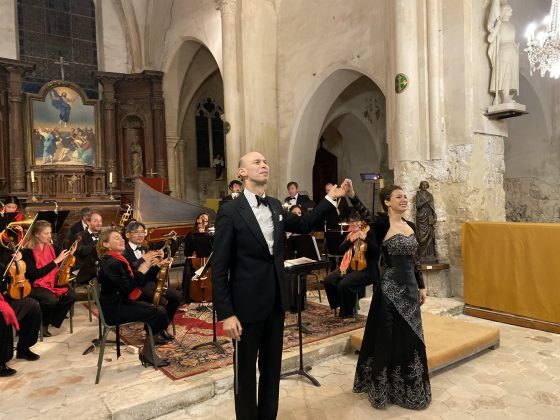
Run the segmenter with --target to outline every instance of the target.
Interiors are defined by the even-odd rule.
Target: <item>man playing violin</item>
[[[131,266],[133,270],[137,270],[140,265],[147,259],[151,260],[155,257],[159,257],[160,263],[151,267],[145,276],[147,280],[146,284],[140,287],[142,294],[138,300],[152,303],[156,288],[156,280],[163,264],[170,263],[171,255],[164,259],[164,253],[162,249],[158,250],[146,251],[143,245],[144,240],[147,233],[145,225],[140,222],[132,221],[125,227],[125,233],[127,240],[123,254]],[[168,318],[168,322],[164,330],[160,333],[160,337],[166,342],[174,339],[175,337],[167,332],[167,328],[181,303],[181,294],[176,290],[168,287],[164,294],[160,300],[159,305],[164,307]],[[178,247],[174,239],[171,248],[171,253],[174,254]]]
[[[377,263],[379,256],[379,250],[374,232],[357,213],[352,213],[349,218],[350,226],[350,231],[338,250],[338,254],[344,255],[339,267],[328,275],[324,280],[324,286],[331,309],[336,309],[340,307],[339,316],[343,318],[350,318],[354,316],[354,309],[357,295],[363,294],[364,287],[373,283],[379,277]]]

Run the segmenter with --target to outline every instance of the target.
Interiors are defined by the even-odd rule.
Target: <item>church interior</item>
[[[560,0],[0,0],[0,246],[3,277],[0,311],[9,329],[0,333],[0,418],[36,418],[235,419],[234,347],[212,305],[212,237],[223,209],[244,198],[239,171],[248,153],[258,151],[268,162],[266,196],[279,198],[285,212],[313,213],[333,185],[349,189],[370,212],[372,233],[388,201],[379,193],[395,184],[405,195],[404,219],[413,222],[419,248],[415,260],[428,296],[421,310],[432,402],[417,412],[394,402],[380,411],[366,393],[356,393],[355,371],[377,295],[374,279],[353,291],[349,317],[334,309],[326,278],[341,268],[346,255],[338,247],[352,234],[353,214],[360,212],[350,195],[335,200],[334,220],[325,219],[310,236],[311,256],[298,247],[287,260],[305,256],[318,263],[303,274],[285,269],[292,299],[285,320],[282,371],[296,373],[280,380],[278,419],[364,419],[372,417],[418,419],[560,419],[560,284],[554,274],[560,237]],[[100,304],[97,262],[87,274],[89,256],[113,231],[127,241],[133,260],[153,254],[159,268],[149,301],[167,311],[168,323],[161,333],[153,326],[116,324],[104,343],[107,308]],[[58,316],[36,289],[55,274],[19,274],[20,259],[43,273],[48,263],[69,278],[50,289],[59,300]],[[32,306],[38,315],[32,334],[24,331]],[[49,260],[37,251],[37,245],[53,252]],[[152,348],[151,359],[143,359],[143,346]],[[288,233],[286,244],[304,243]],[[156,351],[165,357],[158,368]],[[381,257],[381,277],[386,267]]]

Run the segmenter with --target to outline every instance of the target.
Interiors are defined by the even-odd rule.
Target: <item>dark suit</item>
[[[239,391],[235,398],[237,419],[274,419],[277,415],[283,334],[284,312],[289,307],[288,285],[285,281],[283,259],[285,231],[308,233],[320,224],[332,204],[325,200],[321,201],[315,210],[301,217],[283,211],[281,202],[269,196],[274,240],[273,252],[271,256],[264,234],[244,193],[237,198],[221,207],[217,215],[212,264],[213,303],[220,320],[236,315],[243,327],[242,340],[238,342],[239,372],[235,372],[239,381]],[[258,406],[256,400],[255,363],[258,355],[260,376],[259,381]]]
[[[88,228],[84,229],[81,218],[80,220],[71,226],[69,233],[69,243],[72,244],[76,238],[79,233],[84,231]]]
[[[82,238],[75,252],[76,262],[74,269],[79,269],[76,279],[78,284],[85,284],[95,277],[96,275],[98,259],[96,249],[97,241],[90,233],[88,229],[79,234]]]
[[[298,193],[297,199],[296,200],[296,204],[300,206],[302,209],[307,210],[308,208],[312,208],[316,205],[315,204],[310,198],[308,195],[303,195]],[[291,196],[287,196],[284,200],[284,203],[287,203],[291,205]]]
[[[169,320],[166,328],[173,318],[181,303],[181,294],[173,288],[167,288],[164,295],[160,299],[159,306],[164,306]],[[150,303],[152,303],[156,287],[156,282],[160,267],[152,266],[146,274],[146,283],[140,287],[142,294],[139,300]],[[123,255],[131,266],[133,270],[137,270],[140,265],[144,262],[144,258],[137,258],[130,244],[127,241]]]
[[[230,201],[234,200],[234,199],[231,194],[229,194],[221,199],[219,203],[219,207],[220,207]],[[242,195],[242,192],[241,191],[239,194],[238,192],[238,198],[241,193]]]

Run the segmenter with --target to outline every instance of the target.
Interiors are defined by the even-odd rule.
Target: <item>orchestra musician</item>
[[[350,214],[349,220],[350,224],[350,231],[338,249],[338,254],[344,255],[339,267],[324,278],[324,285],[331,310],[340,308],[339,314],[340,318],[353,318],[356,299],[356,295],[362,294],[365,286],[372,284],[379,276],[377,261],[379,257],[379,250],[375,234],[357,212]]]
[[[51,244],[51,226],[49,222],[42,220],[38,220],[30,228],[30,237],[21,252],[23,260],[26,264],[26,276],[32,284],[31,297],[39,302],[41,307],[43,336],[48,337],[52,335],[48,330],[49,324],[59,329],[70,308],[77,299],[75,292],[67,287],[56,287],[56,274],[60,265],[73,249],[62,251]]]
[[[298,233],[308,233],[323,221],[328,209],[335,204],[334,199],[347,193],[344,188],[332,187],[327,199],[321,201],[314,210],[301,217],[285,212],[280,201],[264,194],[269,175],[269,167],[264,156],[257,152],[249,152],[240,159],[238,171],[245,188],[238,198],[222,206],[218,211],[213,252],[212,273],[213,303],[219,320],[223,320],[223,330],[234,340],[234,371],[236,384],[235,411],[238,419],[273,419],[277,416],[284,327],[284,314],[288,306],[288,286],[284,274],[284,245],[285,231],[294,231]],[[260,375],[257,401],[256,372],[257,354]]]
[[[24,220],[24,216],[22,212],[19,208],[20,202],[18,198],[14,196],[10,196],[3,205],[2,216],[6,215],[6,216],[10,215],[9,220],[11,222],[18,222]],[[8,223],[8,217],[0,217],[0,229],[2,232],[2,240],[6,243],[10,242],[9,233],[5,229]],[[13,230],[17,231],[18,235],[17,242],[19,243],[23,237],[23,230],[21,226],[14,226]]]
[[[195,252],[195,241],[194,243],[195,233],[201,233],[208,232],[209,222],[209,217],[208,213],[203,212],[198,214],[192,231],[184,238],[184,255],[187,257],[185,261],[183,274],[182,287],[182,295],[183,303],[191,303],[192,300],[189,294],[191,280],[194,275],[195,271],[191,257],[193,257]]]
[[[69,243],[73,243],[75,240],[77,235],[81,232],[87,230],[88,226],[88,222],[92,212],[92,209],[86,207],[81,209],[81,219],[71,226],[69,233]]]
[[[238,180],[233,180],[229,183],[228,187],[230,192],[230,194],[224,197],[223,198],[219,203],[219,207],[220,207],[224,204],[238,197],[240,192],[242,191],[242,183]]]
[[[97,246],[97,253],[100,258],[98,280],[100,287],[100,303],[104,314],[109,324],[118,325],[129,322],[144,322],[150,326],[154,335],[160,334],[170,322],[163,306],[155,306],[150,303],[138,300],[142,292],[139,287],[147,283],[146,273],[158,261],[155,256],[145,254],[142,262],[136,270],[132,268],[126,258],[122,255],[125,249],[125,241],[117,229],[110,229],[101,232]],[[157,354],[152,354],[148,339],[148,333],[142,349],[138,357],[144,366],[153,365],[155,359],[160,367],[170,364],[167,360],[159,358]]]
[[[25,297],[18,299],[11,299],[8,294],[4,295],[0,294],[0,306],[2,306],[1,300],[3,299],[11,308],[15,314],[17,321],[19,325],[16,358],[32,361],[39,359],[40,356],[31,351],[30,347],[37,343],[39,329],[41,324],[41,311],[39,302],[30,297]],[[13,357],[13,344],[8,345],[2,337],[6,337],[0,331],[0,376],[7,376],[15,373],[15,370],[6,367],[6,362]],[[11,262],[11,251],[2,247],[0,250],[0,269],[3,274],[6,269],[6,266]],[[10,343],[13,343],[13,336],[11,328],[8,328]],[[14,256],[16,261],[21,260],[21,251]],[[0,320],[0,328],[8,325]]]
[[[140,287],[142,294],[139,299],[152,304],[156,288],[156,280],[162,264],[169,262],[169,260],[178,248],[177,240],[173,240],[171,248],[171,254],[165,260],[163,250],[145,251],[143,245],[144,239],[147,233],[146,227],[143,223],[136,221],[132,221],[125,227],[125,234],[127,241],[123,254],[129,263],[133,270],[138,270],[138,267],[147,259],[152,260],[159,257],[160,263],[152,266],[146,274],[146,284]],[[170,323],[173,319],[177,310],[181,304],[181,294],[176,290],[168,287],[160,300],[159,305],[165,308]],[[161,338],[166,341],[173,340],[175,337],[167,332],[167,324],[160,334]]]
[[[98,259],[96,248],[97,243],[102,227],[102,215],[97,211],[93,209],[87,222],[88,228],[79,234],[81,238],[75,253],[76,259],[75,269],[79,269],[76,279],[78,284],[86,284],[97,275],[96,274]]]

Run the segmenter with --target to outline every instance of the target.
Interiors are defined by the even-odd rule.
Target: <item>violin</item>
[[[76,258],[74,254],[78,244],[81,240],[83,238],[79,235],[70,248],[70,252],[65,258],[60,265],[58,270],[56,274],[56,287],[63,287],[67,285],[71,276],[71,269],[75,264]]]
[[[352,258],[350,262],[350,267],[355,271],[364,271],[367,267],[367,261],[365,255],[367,251],[367,243],[359,237],[353,244],[353,254]],[[367,234],[370,228],[369,225],[365,224],[361,228],[360,232],[363,232]]]
[[[21,299],[28,296],[31,291],[31,285],[29,281],[25,278],[26,265],[23,260],[17,261],[14,260],[12,264],[9,267],[8,271],[10,278],[10,282],[7,293],[12,299]]]

